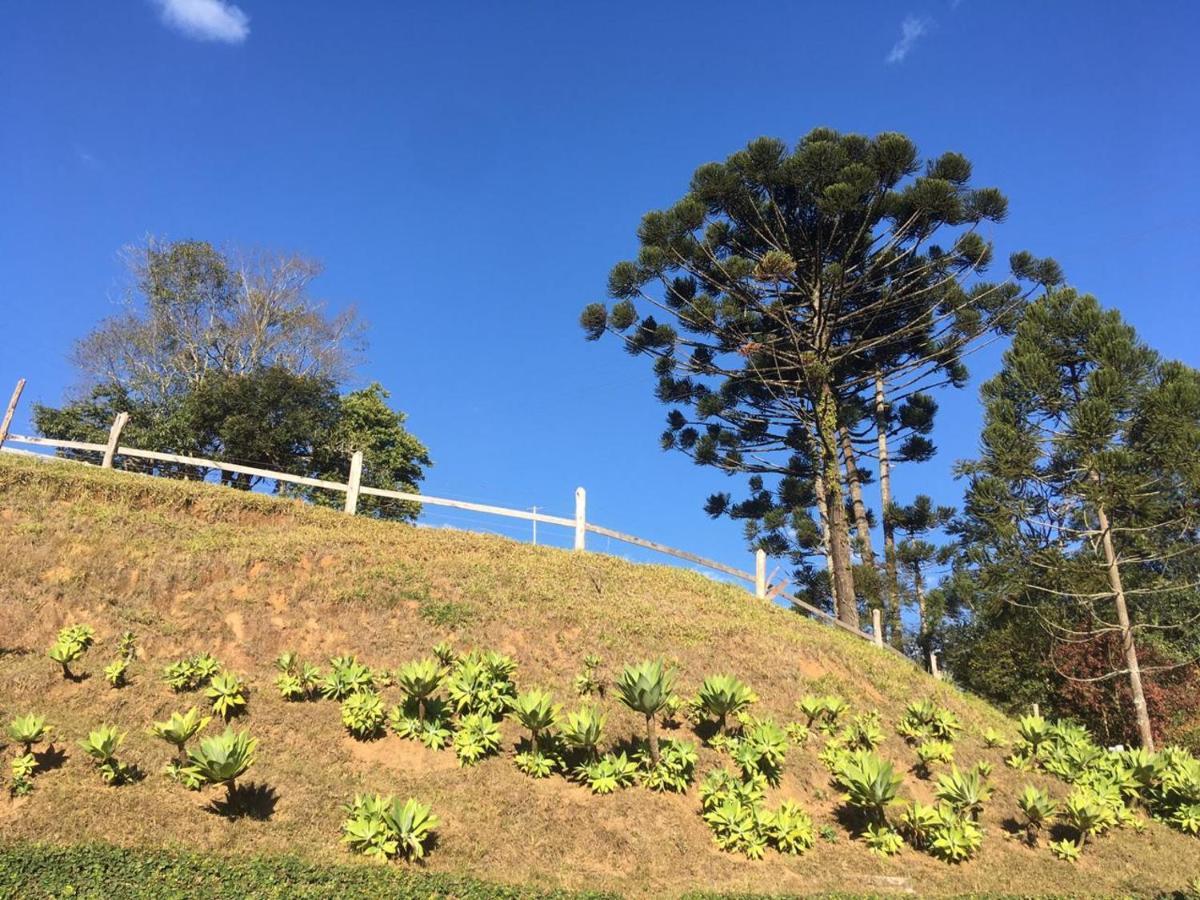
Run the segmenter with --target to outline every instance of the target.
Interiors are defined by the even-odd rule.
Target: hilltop
[[[182,848],[219,857],[295,854],[314,865],[366,866],[338,843],[343,804],[358,790],[416,796],[432,804],[443,825],[425,868],[441,877],[658,896],[705,890],[736,892],[883,892],[910,887],[920,893],[1153,893],[1180,890],[1200,873],[1200,843],[1151,821],[1143,834],[1122,831],[1099,840],[1073,865],[1005,836],[1019,786],[1033,782],[1061,796],[1065,785],[1044,775],[1014,772],[979,737],[989,727],[1013,737],[1014,725],[1003,714],[891,653],[692,572],[522,544],[495,536],[398,525],[220,487],[0,456],[0,716],[37,711],[53,723],[66,760],[38,777],[29,797],[0,799],[0,843],[36,841],[65,846],[100,842],[150,851]],[[507,652],[518,662],[518,684],[548,687],[569,709],[576,704],[572,683],[586,654],[597,654],[611,679],[626,662],[662,656],[676,665],[682,693],[692,694],[707,674],[733,672],[753,686],[761,699],[755,710],[782,723],[797,718],[794,703],[804,692],[839,694],[857,711],[879,710],[888,737],[880,749],[905,775],[902,796],[930,800],[930,784],[913,776],[914,752],[893,731],[908,702],[926,697],[953,711],[965,726],[956,746],[959,765],[991,761],[996,792],[984,811],[985,840],[979,858],[953,867],[909,848],[894,858],[878,858],[848,834],[815,741],[789,750],[782,783],[771,796],[792,798],[837,835],[796,858],[770,853],[759,862],[720,851],[700,817],[696,786],[681,796],[633,788],[600,797],[559,777],[536,781],[515,770],[510,754],[522,730],[506,721],[504,751],[473,768],[459,769],[452,751],[430,751],[392,735],[364,743],[347,736],[333,702],[286,703],[275,692],[273,659],[285,649],[321,665],[334,654],[353,653],[372,667],[393,668],[443,642]],[[262,741],[251,779],[270,788],[269,817],[229,819],[209,809],[214,792],[190,793],[160,775],[170,749],[146,733],[148,724],[203,699],[173,694],[159,677],[164,664],[203,649],[250,683],[249,710],[238,722]],[[104,787],[75,741],[103,721],[129,730],[124,755],[145,770],[145,780],[117,788]],[[79,668],[91,677],[67,682],[44,653],[61,627],[80,621],[94,625],[98,640]],[[112,689],[99,674],[126,628],[137,633],[140,645],[128,687]],[[642,726],[611,694],[603,700],[612,739],[633,737]],[[723,761],[715,750],[701,749],[699,775]],[[383,691],[390,706],[400,695],[391,686]],[[674,734],[695,739],[685,721]]]

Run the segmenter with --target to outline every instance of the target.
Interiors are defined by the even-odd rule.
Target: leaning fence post
[[[755,594],[758,599],[766,599],[766,566],[767,558],[764,550],[758,549],[755,554]]]
[[[929,655],[931,673],[935,679],[941,679],[941,675],[937,659],[937,655],[936,651],[931,651]]]
[[[882,616],[880,608],[876,607],[872,609],[873,641],[878,648],[883,648]]]
[[[345,513],[352,515],[356,513],[358,499],[360,491],[363,462],[363,451],[355,451],[352,456],[344,509]]]
[[[121,433],[130,415],[126,412],[122,411],[117,414],[110,429],[108,440],[101,464],[101,468],[112,468]]]
[[[0,446],[2,446],[8,435],[10,426],[26,382],[25,378],[20,378],[17,383],[7,407],[2,421],[0,421]]]
[[[586,490],[582,487],[577,487],[575,494],[575,527],[574,550],[584,550],[586,542]]]

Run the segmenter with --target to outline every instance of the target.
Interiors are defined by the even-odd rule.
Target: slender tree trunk
[[[898,650],[903,650],[903,631],[901,619],[901,606],[894,526],[890,520],[889,512],[892,502],[887,434],[887,409],[882,375],[877,374],[875,381],[875,407],[879,464],[879,480],[881,499],[882,528],[884,541],[886,609],[890,630],[890,642]]]
[[[659,747],[654,716],[647,716],[647,731],[648,743],[652,766],[657,767],[659,763]]]
[[[1142,684],[1139,664],[1119,568],[1112,540],[1110,525],[1103,505],[1097,504],[1096,510],[1100,529],[1109,583],[1114,595],[1118,620],[1121,630],[1122,644],[1129,676],[1139,734],[1143,747],[1150,752],[1154,752],[1155,744]]]
[[[837,445],[837,404],[832,388],[827,383],[822,386],[817,411],[817,427],[830,529],[830,552],[837,598],[837,616],[843,622],[858,629],[859,621],[852,567],[848,523],[841,483],[841,475]]]
[[[922,571],[919,563],[913,563],[912,572],[915,598],[917,602],[919,621],[919,637],[918,642],[921,649],[922,659],[928,661],[930,652],[929,639],[929,631],[926,608],[926,601]]]
[[[870,584],[863,586],[872,606],[879,605],[880,601],[877,561],[874,551],[867,510],[863,496],[861,478],[851,437],[848,430],[844,426],[840,430],[840,438],[847,485],[851,498],[855,521],[855,535],[860,558],[871,574]]]
[[[822,553],[824,557],[826,566],[825,570],[830,584],[831,595],[835,612],[838,608],[837,584],[833,576],[833,569],[828,511],[823,477],[818,470],[814,480],[814,485],[820,522],[822,541]]]

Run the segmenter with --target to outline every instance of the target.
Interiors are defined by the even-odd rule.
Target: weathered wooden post
[[[360,490],[363,462],[363,451],[355,451],[352,456],[344,509],[345,513],[353,516],[356,512]]]
[[[1040,718],[1040,712],[1038,703],[1034,702],[1032,705],[1033,712],[1033,716]]]
[[[586,490],[582,487],[577,487],[575,494],[575,526],[574,549],[578,551],[584,550],[586,545]]]
[[[14,415],[26,382],[25,378],[19,379],[13,392],[0,425],[0,446],[2,446],[8,435],[12,420]]]
[[[118,446],[121,433],[127,422],[129,417],[127,412],[122,411],[117,414],[111,427],[106,447],[100,467],[111,469]]]
[[[767,559],[765,551],[758,549],[755,554],[755,594],[758,599],[765,599],[767,586],[766,567]]]
[[[931,651],[929,656],[930,662],[930,669],[931,673],[935,679],[941,679],[941,675],[938,663],[936,651]]]
[[[882,648],[883,644],[882,617],[880,608],[876,607],[872,609],[873,641],[877,647]]]

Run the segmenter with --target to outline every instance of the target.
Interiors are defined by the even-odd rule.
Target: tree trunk
[[[858,629],[859,621],[850,549],[849,529],[841,483],[841,475],[837,445],[837,403],[832,389],[827,383],[822,386],[817,411],[817,427],[830,529],[830,553],[837,598],[837,617],[844,623]]]
[[[835,612],[838,608],[838,602],[837,585],[833,576],[833,569],[828,511],[823,477],[818,470],[814,480],[814,483],[822,537],[822,551],[826,565],[826,573],[829,579],[831,595]]]
[[[922,659],[928,660],[930,652],[929,639],[929,630],[926,609],[926,601],[922,571],[919,563],[913,563],[912,570],[914,592],[918,607],[919,623],[919,636],[918,643],[921,649]]]
[[[652,766],[657,767],[659,763],[659,748],[654,715],[646,716],[648,743]]]
[[[877,559],[874,552],[868,516],[863,496],[862,485],[852,440],[848,429],[841,427],[840,432],[842,455],[846,473],[846,480],[852,503],[855,521],[855,535],[861,561],[871,574],[870,583],[862,587],[872,608],[880,605]]]
[[[1100,529],[1109,583],[1114,595],[1118,620],[1121,630],[1122,644],[1128,670],[1138,729],[1143,747],[1150,752],[1154,752],[1155,744],[1142,684],[1139,664],[1119,568],[1112,540],[1110,525],[1103,505],[1097,504],[1096,510]]]
[[[889,512],[892,502],[887,434],[887,409],[882,376],[877,374],[875,382],[875,409],[878,446],[882,525],[886,574],[884,586],[887,598],[887,616],[892,647],[903,651],[903,631],[901,619],[901,607],[894,527],[890,520]]]

